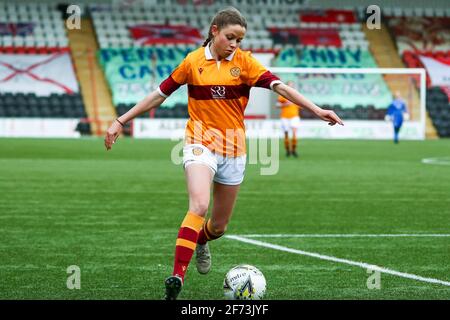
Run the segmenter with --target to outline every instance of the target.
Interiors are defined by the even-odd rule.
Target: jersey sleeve
[[[186,57],[177,67],[171,74],[171,75],[162,82],[158,88],[158,91],[160,95],[166,98],[168,97],[182,85],[187,84],[190,70],[188,57]]]
[[[269,71],[257,60],[249,54],[247,61],[247,68],[248,76],[246,81],[248,86],[253,87],[260,87],[268,89],[273,89],[273,86],[278,83],[282,83],[280,79]]]

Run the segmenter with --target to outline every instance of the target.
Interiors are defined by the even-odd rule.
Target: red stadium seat
[[[48,54],[47,49],[46,47],[40,47],[38,48],[37,49],[37,53],[42,54],[46,54],[47,52]]]
[[[14,51],[14,53],[21,54],[25,54],[26,52],[26,48],[24,47],[16,47]]]
[[[14,52],[14,47],[12,46],[7,46],[9,47],[4,47],[4,53],[11,54],[15,53]]]
[[[35,47],[28,47],[26,51],[26,53],[31,54],[36,54],[37,52],[37,48]]]

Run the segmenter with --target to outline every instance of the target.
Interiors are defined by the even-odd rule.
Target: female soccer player
[[[297,147],[297,132],[300,122],[300,107],[288,100],[284,97],[280,95],[277,100],[277,108],[281,108],[280,118],[281,122],[281,126],[284,133],[284,142],[287,158],[291,155],[298,158]],[[293,81],[288,81],[286,84],[292,88],[295,88],[295,85]],[[289,136],[291,132],[291,138]]]
[[[105,138],[105,146],[108,151],[121,133],[124,124],[141,114],[159,106],[172,93],[183,84],[188,84],[188,103],[189,119],[186,126],[185,143],[183,150],[183,162],[189,198],[189,207],[179,230],[176,242],[173,273],[165,281],[165,300],[175,300],[181,290],[186,272],[194,251],[196,251],[197,268],[200,273],[205,274],[210,270],[211,258],[207,242],[221,237],[225,231],[230,219],[241,182],[243,181],[246,161],[246,150],[244,130],[244,111],[249,98],[250,88],[255,86],[271,89],[293,102],[309,109],[320,118],[332,125],[343,124],[340,118],[332,111],[322,109],[307,99],[294,89],[282,83],[277,77],[267,70],[248,52],[240,51],[239,46],[246,33],[247,23],[239,11],[232,7],[219,11],[212,20],[208,37],[202,46],[189,54],[167,79],[163,81],[157,89],[116,120],[107,131]],[[213,204],[210,218],[205,221],[210,201],[210,187],[213,187]]]

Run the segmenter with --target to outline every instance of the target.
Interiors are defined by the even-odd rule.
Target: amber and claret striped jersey
[[[279,104],[280,102],[281,108],[280,118],[286,118],[288,119],[296,117],[301,115],[300,114],[299,108],[298,106],[282,96],[279,96],[278,99]]]
[[[201,47],[190,53],[186,57],[167,79],[160,84],[158,91],[162,96],[167,97],[182,85],[188,84],[188,105],[189,119],[186,126],[186,143],[200,143],[207,147],[213,152],[226,156],[234,157],[246,154],[244,112],[248,102],[251,87],[260,87],[272,89],[274,84],[281,83],[280,79],[269,71],[252,56],[250,52],[237,49],[229,56],[219,62],[212,57],[209,46]]]

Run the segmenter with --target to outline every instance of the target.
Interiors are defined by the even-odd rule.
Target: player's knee
[[[207,201],[194,201],[196,202],[192,202],[189,207],[190,207],[189,210],[201,216],[205,216],[207,214],[208,208],[209,205]]]
[[[212,222],[211,225],[211,229],[210,231],[215,235],[221,235],[225,233],[227,229],[227,222]]]

